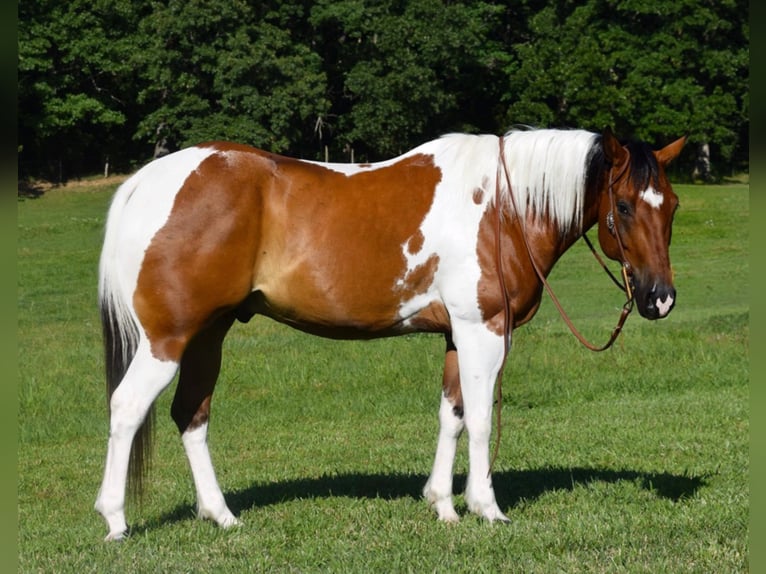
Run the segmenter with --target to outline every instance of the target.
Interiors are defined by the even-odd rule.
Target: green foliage
[[[514,347],[505,373],[502,446],[493,477],[499,505],[511,518],[511,525],[488,524],[467,513],[462,495],[455,497],[461,523],[441,525],[420,495],[434,454],[444,342],[439,336],[409,336],[377,341],[336,342],[306,335],[259,316],[233,329],[225,343],[223,369],[213,403],[210,438],[212,454],[224,495],[244,526],[225,531],[195,517],[194,487],[176,428],[169,417],[172,388],[159,397],[155,459],[144,506],[127,508],[132,535],[122,544],[104,544],[105,523],[92,508],[102,475],[108,430],[96,294],[98,253],[112,187],[66,188],[18,203],[18,572],[530,572],[747,572],[749,565],[749,297],[748,186],[677,186],[681,207],[677,215],[671,251],[679,299],[670,317],[654,323],[631,317],[619,342],[606,353],[589,353],[571,335],[546,297],[536,318],[514,334]],[[575,322],[593,338],[605,337],[615,321],[621,298],[586,249],[578,243],[555,266],[551,281]],[[456,493],[465,487],[467,441],[461,439],[456,464]]]
[[[46,162],[63,160],[78,168],[82,168],[80,155],[84,152],[96,154],[99,162],[118,147],[124,151],[124,144],[120,139],[132,113],[130,97],[126,98],[125,86],[134,83],[133,69],[129,66],[129,56],[133,49],[132,30],[140,15],[138,5],[129,1],[79,0],[64,3],[46,0],[19,3],[18,119],[19,143],[22,147],[20,173],[28,172],[25,162]]]
[[[438,0],[417,0],[405,3],[383,2],[371,5],[357,0],[343,2],[327,1],[318,3],[312,12],[312,23],[318,27],[327,45],[338,38],[335,57],[343,63],[342,83],[337,89],[341,96],[335,106],[341,143],[345,146],[357,146],[377,157],[398,154],[424,139],[424,134],[437,134],[452,129],[473,131],[493,128],[492,117],[470,100],[478,98],[485,102],[479,82],[490,84],[498,79],[491,69],[505,58],[496,40],[491,39],[492,22],[500,12],[499,7],[486,3],[444,3]]]
[[[600,130],[610,124],[621,136],[647,140],[658,146],[687,133],[691,143],[678,165],[690,173],[698,145],[710,144],[713,164],[720,175],[748,166],[749,108],[749,39],[748,6],[746,0],[657,2],[653,0],[526,0],[522,2],[445,2],[441,0],[270,0],[254,3],[243,0],[75,0],[63,3],[50,0],[27,0],[19,6],[19,136],[21,173],[41,172],[42,163],[60,162],[76,173],[98,169],[107,156],[122,167],[141,162],[158,153],[211,139],[228,139],[302,157],[344,159],[374,160],[389,157],[449,131],[503,133],[510,125],[563,126]]]
[[[663,144],[683,134],[689,135],[691,143],[715,143],[720,166],[730,165],[747,129],[749,112],[748,87],[749,32],[747,3],[741,0],[711,3],[692,0],[659,3],[652,0],[622,1],[590,0],[586,3],[565,2],[546,6],[529,18],[529,36],[513,46],[516,58],[509,69],[509,76],[516,89],[509,97],[508,120],[514,122],[536,117],[541,125],[578,126],[598,130],[609,124],[621,135]]]
[[[328,103],[324,96],[325,80],[319,56],[292,36],[292,18],[284,20],[278,8],[262,2],[258,14],[245,1],[191,2],[171,0],[165,5],[156,2],[150,17],[141,22],[140,34],[144,41],[134,58],[136,66],[145,71],[145,87],[139,92],[138,101],[146,107],[146,114],[139,124],[136,137],[140,139],[167,139],[172,146],[184,147],[208,139],[227,139],[244,142],[278,152],[288,151],[292,143],[310,139],[314,120],[326,111]]]

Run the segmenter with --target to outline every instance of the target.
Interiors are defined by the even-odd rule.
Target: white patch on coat
[[[454,135],[444,137],[416,148],[406,155],[424,154],[433,156],[435,165],[442,171],[442,177],[435,190],[432,203],[419,228],[423,241],[419,251],[411,253],[408,247],[409,240],[402,244],[401,251],[407,262],[405,274],[396,283],[400,288],[405,282],[407,275],[426,262],[435,254],[439,258],[433,281],[427,290],[402,303],[398,313],[406,326],[408,318],[436,300],[444,303],[451,315],[470,317],[477,322],[481,320],[477,290],[481,272],[477,256],[478,227],[494,193],[495,178],[499,149],[497,136],[466,136]],[[478,205],[473,198],[477,188],[483,188],[482,200]]]
[[[301,160],[302,162],[318,166],[350,177],[359,173],[372,171],[392,165],[402,158],[399,157],[374,163],[350,163],[328,162],[324,162],[308,160]]]
[[[191,147],[162,157],[146,165],[124,182],[114,195],[109,211],[105,237],[100,262],[100,277],[99,290],[100,298],[112,297],[116,301],[131,301],[145,252],[154,236],[167,222],[177,194],[190,174],[194,172],[205,159],[218,151],[212,147]],[[121,291],[121,296],[111,292],[117,289]]]
[[[667,295],[664,300],[657,299],[655,303],[661,317],[666,316],[669,312],[674,302],[674,298],[670,295]]]
[[[655,209],[659,209],[664,201],[664,195],[656,190],[651,186],[650,186],[640,193],[639,197],[648,204]]]

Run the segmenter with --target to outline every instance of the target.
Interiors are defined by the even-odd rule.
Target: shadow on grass
[[[38,182],[34,182],[26,180],[19,180],[18,185],[18,198],[25,198],[36,199],[41,197],[45,192],[46,187]]]
[[[625,470],[608,470],[585,468],[545,468],[537,470],[513,471],[501,471],[493,474],[493,481],[499,506],[502,510],[514,507],[522,501],[534,501],[548,492],[564,490],[571,491],[576,487],[596,483],[614,483],[625,481],[636,483],[639,487],[655,493],[657,497],[671,500],[675,502],[692,497],[705,483],[704,478],[666,473],[653,473]],[[245,489],[226,493],[225,497],[232,512],[238,516],[244,511],[297,499],[337,497],[363,498],[391,500],[403,498],[420,499],[427,476],[420,474],[373,474],[353,473],[309,479],[297,479],[264,484],[257,484]],[[147,529],[157,524],[186,520],[195,514],[191,505],[182,505],[158,518],[156,524],[146,524]],[[454,490],[457,494],[464,490],[466,475],[455,475]]]

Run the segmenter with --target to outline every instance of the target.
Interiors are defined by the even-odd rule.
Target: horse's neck
[[[582,225],[576,236],[572,240],[573,243],[585,233],[591,229],[598,221],[601,196],[600,186],[594,186],[593,188],[586,191],[583,210]]]
[[[542,234],[552,238],[548,245],[541,248],[540,259],[541,267],[546,268],[546,276],[561,256],[598,222],[600,194],[598,190],[589,190],[586,194],[583,209],[582,225],[563,234],[557,229],[555,222],[544,223],[545,228]]]

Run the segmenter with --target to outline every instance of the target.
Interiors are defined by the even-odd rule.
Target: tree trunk
[[[703,142],[698,145],[697,153],[693,175],[693,179],[700,179],[705,182],[709,182],[713,179],[712,177],[710,159],[710,147],[708,142]]]

